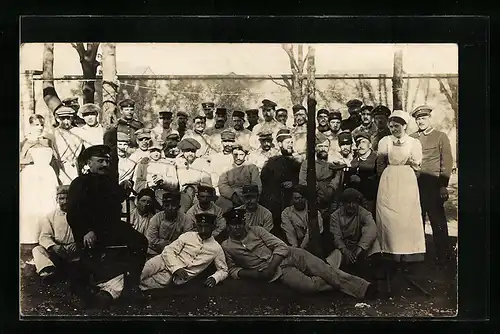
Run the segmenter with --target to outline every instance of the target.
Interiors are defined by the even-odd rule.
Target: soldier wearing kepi
[[[227,108],[218,107],[215,112],[215,123],[213,127],[206,129],[206,133],[210,138],[211,143],[213,143],[214,148],[216,152],[222,151],[222,147],[217,144],[221,142],[220,136],[221,132],[227,128],[226,122],[227,122]]]
[[[373,121],[372,112],[373,108],[374,107],[366,105],[362,107],[360,112],[361,116],[361,125],[356,128],[352,131],[352,134],[354,138],[361,133],[367,133],[370,137],[376,133],[377,132],[377,128]]]
[[[329,113],[328,118],[330,130],[330,133],[328,137],[330,140],[330,150],[329,155],[332,159],[336,159],[333,157],[337,157],[337,161],[340,157],[340,148],[338,140],[338,135],[340,131],[340,127],[342,120],[342,114],[338,111],[333,111]]]
[[[99,257],[107,246],[125,245],[128,249],[128,254],[124,262],[126,268],[118,264],[116,270],[112,268],[104,268],[102,273],[93,272],[95,281],[104,282],[125,272],[123,292],[135,294],[138,290],[140,275],[145,262],[148,243],[145,237],[134,229],[131,225],[122,221],[120,215],[122,202],[129,195],[133,184],[129,181],[124,181],[120,185],[109,177],[109,163],[111,156],[111,151],[109,147],[104,145],[96,145],[85,150],[82,157],[86,164],[86,173],[77,177],[70,185],[68,196],[67,220],[72,230],[78,248],[88,250],[82,255],[84,261],[90,253]],[[81,287],[89,284],[89,273],[84,270],[79,277],[78,283]],[[111,298],[116,299],[121,294],[110,291],[102,292],[101,294],[111,293]]]
[[[248,157],[248,161],[253,164],[257,166],[260,172],[267,161],[271,157],[279,155],[280,153],[276,148],[273,143],[273,135],[271,131],[262,131],[257,135],[259,136],[260,148],[256,150],[251,152]]]
[[[390,109],[382,105],[378,105],[372,110],[372,114],[374,121],[375,126],[376,125],[377,129],[376,133],[373,134],[371,140],[373,150],[376,151],[378,150],[378,144],[381,139],[386,136],[390,135],[391,133],[388,126],[388,119],[391,113]]]
[[[130,138],[129,144],[130,148],[137,148],[138,144],[136,140],[135,132],[140,129],[144,127],[144,124],[138,120],[134,118],[135,106],[135,101],[131,99],[126,99],[118,103],[121,110],[121,117],[119,118],[116,126],[118,131],[128,134]]]
[[[348,108],[348,110],[350,117],[342,121],[341,128],[343,130],[348,130],[351,132],[356,128],[361,125],[361,114],[360,116],[361,107],[363,104],[360,100],[356,99],[354,99],[347,102],[346,105]]]
[[[210,136],[206,132],[206,117],[203,115],[197,115],[194,117],[193,130],[187,130],[183,138],[183,139],[192,138],[196,140],[201,146],[197,151],[197,157],[207,157],[211,154],[214,149],[211,144],[211,140]]]
[[[425,215],[428,215],[431,225],[433,233],[433,240],[435,245],[437,256],[437,261],[441,263],[450,258],[451,254],[451,244],[449,238],[447,222],[444,207],[444,202],[448,200],[449,196],[447,188],[451,174],[453,159],[451,151],[450,141],[445,133],[435,130],[431,124],[431,118],[432,108],[426,105],[415,108],[412,114],[419,128],[417,132],[411,135],[411,137],[418,139],[422,146],[423,157],[421,166],[420,175],[418,179],[423,220],[425,223]]]
[[[326,109],[319,109],[317,113],[317,132],[324,134],[326,136],[330,136],[331,131],[329,125],[329,111]]]
[[[181,139],[183,138],[187,130],[187,124],[189,116],[187,112],[183,111],[178,111],[177,114],[177,124],[176,129]]]
[[[258,124],[253,128],[252,132],[252,136],[250,140],[250,145],[252,149],[256,149],[260,146],[257,134],[263,130],[267,131],[270,130],[273,132],[273,138],[276,138],[276,135],[279,130],[287,127],[282,124],[276,121],[274,117],[274,112],[277,105],[276,103],[265,98],[262,102],[262,114],[264,118],[264,122]]]
[[[276,120],[280,123],[284,125],[285,127],[287,126],[288,114],[288,110],[284,108],[278,108],[280,109],[276,110]]]
[[[307,146],[307,119],[308,121],[306,109],[304,106],[298,104],[293,106],[292,108],[294,115],[294,121],[295,127],[291,131],[293,137],[294,143],[294,150],[297,154],[301,156],[301,160],[304,160],[306,158]]]
[[[340,156],[338,156],[339,160],[337,161],[332,161],[338,163],[347,165],[347,167],[350,167],[354,156],[352,148],[353,142],[352,136],[350,132],[346,131],[343,131],[339,133],[338,138],[338,142],[340,149]]]
[[[103,144],[104,129],[99,122],[98,117],[101,110],[96,104],[88,103],[79,108],[79,113],[84,119],[86,124],[79,128],[78,129],[78,133],[81,137],[83,141],[84,147],[89,147],[95,145],[99,145]]]
[[[149,157],[149,147],[151,143],[151,129],[141,128],[134,133],[138,147],[130,156],[130,159],[138,163],[144,158]]]
[[[204,114],[206,118],[206,127],[207,129],[213,127],[215,123],[214,115],[215,105],[213,102],[205,102],[203,103],[202,104],[202,108],[204,112]]]
[[[253,129],[259,122],[259,114],[258,116],[259,110],[257,109],[250,109],[246,111],[247,117],[247,118],[249,125],[246,129],[250,130],[248,131],[253,131]]]
[[[222,152],[213,153],[207,160],[208,160],[210,167],[210,171],[212,183],[216,188],[216,194],[219,195],[219,190],[217,186],[218,184],[220,175],[232,168],[233,160],[232,152],[232,148],[235,144],[236,133],[228,129],[221,133]]]
[[[240,145],[244,148],[248,150],[250,149],[249,144],[252,133],[250,130],[244,128],[245,116],[244,112],[238,110],[234,110],[232,115],[233,121],[233,130],[236,135],[235,142]]]
[[[152,129],[152,133],[155,138],[156,142],[157,141],[165,142],[168,135],[172,134],[173,133],[177,133],[177,131],[172,129],[171,127],[173,116],[173,112],[166,110],[164,110],[159,112],[159,123],[156,127]]]

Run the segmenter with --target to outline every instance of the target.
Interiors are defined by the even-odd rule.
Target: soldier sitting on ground
[[[33,257],[37,273],[43,278],[53,277],[57,270],[71,262],[78,260],[79,256],[79,252],[75,243],[72,231],[66,219],[67,203],[67,194],[69,189],[69,185],[65,185],[57,187],[57,196],[56,198],[58,206],[55,210],[40,220],[41,230],[39,240],[39,245],[32,250]]]

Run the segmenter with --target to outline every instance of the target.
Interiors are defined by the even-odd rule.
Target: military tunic
[[[166,129],[165,130],[161,124],[160,124],[151,130],[153,137],[157,142],[165,142],[168,135],[172,134],[173,133],[178,133],[179,132],[171,128]]]
[[[379,131],[372,135],[371,141],[372,145],[372,149],[375,151],[378,151],[378,144],[381,139],[386,136],[391,135],[390,129],[386,128]]]
[[[352,173],[348,173],[344,179],[346,187],[357,189],[364,197],[364,201],[363,206],[372,213],[375,218],[375,203],[377,195],[378,181],[376,167],[377,154],[373,150],[368,157],[364,159],[360,157],[355,157],[352,162],[351,167]],[[360,182],[353,182],[349,179],[351,175],[356,175],[360,178]]]
[[[185,214],[181,212],[178,212],[177,217],[172,221],[167,219],[165,212],[162,211],[156,214],[151,219],[146,234],[149,245],[148,253],[155,255],[161,253],[165,247],[177,239],[182,234],[189,231],[192,231],[194,227],[191,222]]]
[[[221,153],[215,153],[208,157],[207,161],[208,161],[210,168],[210,172],[212,183],[215,187],[217,196],[220,194],[218,186],[219,179],[221,174],[227,171],[232,168],[232,166],[234,159],[231,153],[227,154]]]
[[[357,120],[351,116],[350,117],[346,119],[341,121],[341,130],[348,130],[351,132],[356,128],[361,125],[361,118],[358,119],[360,120]]]
[[[255,150],[259,148],[260,146],[259,138],[258,134],[262,131],[269,131],[273,133],[273,143],[277,146],[276,136],[278,131],[281,129],[286,129],[286,126],[281,123],[277,122],[274,118],[271,122],[263,122],[258,124],[253,128],[251,137],[250,138],[250,147]]]
[[[130,137],[129,143],[129,147],[133,148],[137,148],[138,146],[135,133],[138,130],[144,127],[143,123],[135,119],[133,119],[129,121],[123,119],[119,119],[116,126],[117,132],[121,132],[126,134]]]
[[[215,151],[214,147],[212,145],[211,139],[210,137],[206,132],[200,133],[194,130],[187,130],[183,138],[184,139],[190,138],[194,139],[200,143],[201,147],[196,151],[196,155],[198,158],[202,157],[206,157],[210,155],[213,151]]]
[[[243,186],[251,184],[257,185],[260,193],[262,190],[262,184],[261,182],[258,167],[249,163],[245,163],[239,166],[233,164],[231,168],[222,174],[219,179],[218,185],[220,196],[216,203],[220,207],[225,211],[230,210],[233,206],[231,199],[234,193],[238,194],[241,197]]]
[[[205,129],[205,133],[208,137],[209,138],[209,142],[215,152],[222,152],[223,148],[222,146],[221,133],[229,127],[226,124],[223,128],[210,127]]]
[[[362,124],[354,129],[352,132],[352,137],[355,138],[356,138],[356,136],[362,133],[364,133],[371,137],[377,132],[377,128],[375,124],[372,121],[367,128]]]

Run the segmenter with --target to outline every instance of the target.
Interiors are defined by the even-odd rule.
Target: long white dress
[[[378,228],[378,235],[381,245],[382,252],[397,255],[396,259],[402,259],[401,256],[405,256],[404,261],[411,261],[419,259],[425,252],[425,237],[422,220],[418,185],[414,169],[418,169],[422,160],[422,148],[419,141],[406,135],[400,139],[400,145],[397,144],[397,138],[391,135],[383,138],[379,143],[379,155],[384,155],[388,157],[388,164],[382,173],[377,196],[376,209],[376,220]],[[411,166],[406,164],[411,156],[413,162]]]
[[[29,244],[38,243],[38,239],[40,231],[39,223],[39,219],[52,211],[56,206],[56,192],[58,184],[57,176],[50,164],[53,154],[52,148],[48,147],[38,146],[29,149],[28,154],[32,157],[33,163],[24,167],[20,174],[20,243],[25,244]]]

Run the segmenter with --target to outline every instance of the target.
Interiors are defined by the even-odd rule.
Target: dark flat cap
[[[199,224],[206,224],[215,225],[216,217],[215,215],[208,213],[203,212],[205,213],[200,213],[195,215],[196,223]]]
[[[160,118],[169,118],[173,116],[173,112],[172,111],[164,110],[165,111],[160,111],[159,114]]]
[[[244,218],[246,210],[242,208],[234,208],[223,214],[223,215],[228,225],[233,225],[244,224]]]
[[[147,128],[142,128],[138,130],[133,134],[135,134],[137,139],[146,138],[151,138],[151,130]]]
[[[281,114],[279,113],[283,113],[288,114],[288,110],[284,108],[280,108],[276,110],[276,115]]]
[[[265,130],[261,130],[257,135],[259,138],[259,140],[268,140],[268,139],[272,140],[273,138],[273,132],[269,130],[263,129]]]
[[[338,141],[339,145],[349,145],[353,143],[352,138],[352,134],[348,131],[343,131],[338,134]]]
[[[277,132],[276,139],[278,142],[282,142],[284,140],[290,138],[292,138],[291,133],[289,129],[281,129]]]
[[[268,99],[264,99],[262,102],[262,108],[267,109],[272,109],[276,108],[277,104],[274,102]]]
[[[343,202],[360,202],[362,199],[362,194],[357,190],[353,188],[347,188],[341,193],[340,197],[340,201]]]
[[[236,138],[236,134],[232,131],[228,130],[223,130],[220,135],[221,137],[221,141],[229,141],[234,142]]]
[[[192,138],[184,138],[178,143],[177,147],[181,150],[196,150],[200,149],[201,146],[199,142],[196,140]]]
[[[175,130],[166,136],[166,140],[180,140],[180,134],[176,131]]]
[[[248,109],[250,110],[246,110],[246,114],[249,115],[258,115],[259,111],[258,109]]]
[[[72,116],[76,115],[76,111],[75,110],[71,108],[66,106],[62,106],[55,111],[55,115],[59,117],[66,116]]]
[[[326,109],[319,109],[317,112],[317,116],[324,114],[328,116],[330,112]]]
[[[202,120],[206,120],[206,116],[203,114],[198,114],[194,116],[193,120],[199,119]]]
[[[415,118],[420,117],[418,116],[431,115],[432,109],[431,107],[424,105],[422,105],[417,107],[412,111],[411,116]]]
[[[371,135],[370,137],[369,133],[363,131],[361,132],[355,136],[355,141],[357,144],[358,140],[365,138],[363,139],[366,139],[371,142]]]
[[[308,191],[308,189],[306,185],[297,184],[292,187],[292,191],[300,194],[304,197],[307,197]]]
[[[145,196],[147,196],[154,200],[155,198],[155,191],[150,188],[143,188],[137,195],[137,199],[139,199]]]
[[[89,103],[82,105],[79,109],[79,113],[82,115],[94,113],[96,114],[100,113],[101,110],[99,106],[95,104],[91,103]]]
[[[189,117],[188,113],[184,111],[178,111],[177,114],[177,116],[182,116]]]
[[[336,119],[342,121],[342,116],[341,112],[335,111],[329,113],[328,118],[330,120]]]
[[[373,106],[366,105],[362,107],[360,111],[363,112],[365,110],[367,110],[371,112],[374,108]]]
[[[213,108],[215,107],[215,103],[211,102],[204,102],[201,104],[203,109]]]
[[[227,114],[227,108],[219,107],[220,108],[216,108],[215,114],[218,115],[226,116]]]
[[[117,104],[122,108],[129,107],[135,107],[135,101],[131,99],[125,99],[121,101]]]
[[[68,185],[59,185],[56,190],[56,194],[64,194],[68,193],[69,189],[70,186]]]
[[[215,194],[215,188],[213,186],[206,184],[199,184],[197,188],[198,190],[198,192],[209,192],[211,194]]]
[[[181,195],[179,191],[175,190],[169,190],[171,191],[166,191],[162,196],[162,200],[163,202],[168,201],[180,201],[180,199]]]
[[[111,158],[111,149],[109,146],[105,145],[95,145],[89,147],[83,152],[82,157],[84,160],[88,160],[92,157],[96,157]]]
[[[245,195],[258,195],[259,193],[259,189],[257,185],[255,184],[246,184],[248,185],[244,185],[242,189],[242,194]]]
[[[389,108],[383,105],[378,105],[373,108],[372,113],[373,116],[379,115],[383,115],[387,117],[387,118],[390,116],[391,112]]]
[[[245,152],[246,155],[248,153],[248,149],[242,145],[240,144],[235,144],[234,146],[233,144],[231,151],[237,150],[241,150],[241,151]]]
[[[69,106],[77,104],[78,106],[78,97],[70,97],[66,98],[61,101],[64,106]]]
[[[299,104],[297,104],[293,106],[292,109],[292,110],[294,114],[300,110],[302,110],[306,111],[306,108],[303,106]]]
[[[363,105],[362,101],[361,101],[357,99],[352,99],[347,102],[346,105],[349,108],[354,108],[361,107]]]
[[[245,113],[239,110],[234,110],[232,114],[233,117],[238,117],[243,118],[245,117]]]

